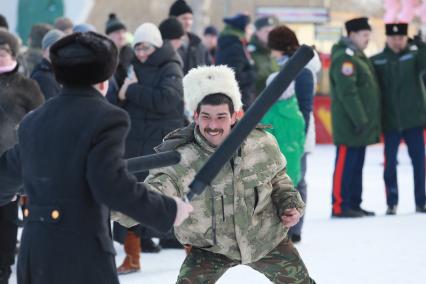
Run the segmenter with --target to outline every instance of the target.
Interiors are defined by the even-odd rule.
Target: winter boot
[[[388,206],[386,213],[386,215],[396,215],[397,211],[397,206],[395,205],[390,205],[392,206]]]
[[[416,206],[416,212],[419,213],[426,213],[426,205],[424,206]]]
[[[140,271],[140,253],[141,249],[140,242],[140,237],[135,233],[131,231],[127,231],[127,234],[124,241],[124,248],[126,256],[121,266],[118,267],[117,272],[119,275],[132,273]]]

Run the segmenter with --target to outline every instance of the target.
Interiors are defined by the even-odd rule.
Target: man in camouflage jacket
[[[183,264],[178,279],[178,283],[213,283],[223,275],[227,269],[239,264],[246,264],[262,273],[275,283],[312,283],[307,270],[297,251],[288,240],[287,233],[289,228],[298,222],[305,206],[286,172],[286,161],[272,135],[259,127],[252,131],[231,160],[224,167],[206,190],[191,201],[194,208],[192,215],[181,225],[175,228],[176,237],[181,243],[192,247]],[[176,130],[165,137],[164,142],[155,150],[159,151],[176,150],[182,155],[181,164],[151,171],[145,182],[150,188],[171,196],[183,197],[189,190],[188,186],[196,174],[221,142],[226,138],[236,121],[237,112],[241,107],[241,96],[232,70],[224,66],[210,66],[192,69],[184,79],[184,91],[187,108],[194,113],[194,123],[185,128]]]

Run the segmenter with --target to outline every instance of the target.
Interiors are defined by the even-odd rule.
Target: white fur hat
[[[148,43],[158,48],[162,47],[163,43],[163,42],[160,31],[156,25],[152,23],[144,23],[137,28],[134,35],[133,47],[140,43]]]
[[[234,71],[225,65],[220,65],[218,66],[202,66],[191,69],[183,79],[184,97],[187,110],[192,114],[196,109],[199,103],[208,95],[218,93],[222,93],[230,97],[233,103],[235,111],[239,111],[242,107],[241,94],[236,80]]]

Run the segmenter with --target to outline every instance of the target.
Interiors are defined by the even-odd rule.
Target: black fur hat
[[[65,85],[83,86],[92,85],[109,79],[115,71],[118,59],[118,51],[114,43],[107,37],[94,32],[86,32],[84,33],[74,33],[59,40],[50,47],[50,56],[53,68],[57,81]]]

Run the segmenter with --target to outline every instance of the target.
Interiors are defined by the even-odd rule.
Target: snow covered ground
[[[376,211],[377,217],[349,220],[338,220],[330,218],[331,183],[335,156],[335,147],[320,145],[308,159],[308,204],[302,242],[297,246],[313,278],[320,284],[411,284],[426,283],[426,214],[415,214],[412,170],[405,146],[401,146],[399,156],[398,176],[400,191],[400,199],[397,217],[385,216],[386,204],[382,175],[383,147],[379,145],[368,147],[364,171],[364,179],[363,208]],[[122,284],[134,284],[139,283],[160,284],[175,283],[179,268],[185,256],[183,250],[164,250],[158,254],[142,254],[142,270],[138,273],[119,277]],[[256,284],[271,283],[263,275],[245,266],[240,265],[228,271],[218,282],[219,284],[232,283]],[[118,254],[116,258],[118,265],[125,255],[121,246],[117,245]],[[15,274],[11,283],[16,283]]]

